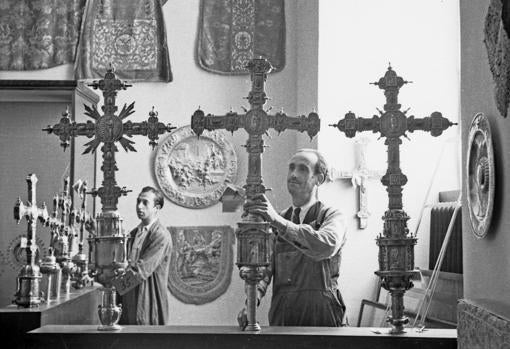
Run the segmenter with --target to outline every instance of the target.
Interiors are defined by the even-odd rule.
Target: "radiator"
[[[429,270],[433,270],[436,262],[452,216],[455,207],[455,203],[439,203],[432,206],[431,210],[430,233]],[[462,225],[461,210],[457,215],[443,262],[440,271],[463,274],[462,253]]]

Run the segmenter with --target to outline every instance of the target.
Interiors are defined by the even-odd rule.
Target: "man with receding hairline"
[[[292,199],[292,206],[278,214],[266,196],[261,194],[245,203],[245,212],[260,215],[271,224],[275,235],[270,266],[265,270],[264,277],[257,286],[259,301],[265,294],[268,285],[273,281],[273,291],[268,323],[272,326],[329,326],[336,327],[345,325],[345,308],[338,285],[341,251],[346,235],[346,230],[342,215],[338,210],[325,205],[317,199],[318,186],[324,182],[328,174],[327,164],[323,156],[316,149],[300,149],[289,161],[287,180],[287,187]],[[241,327],[245,326],[247,322],[245,308],[237,317]]]

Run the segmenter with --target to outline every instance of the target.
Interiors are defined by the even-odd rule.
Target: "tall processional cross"
[[[104,286],[99,315],[101,323],[98,330],[116,330],[120,328],[117,324],[121,310],[116,303],[116,286],[120,293],[118,280],[124,280],[118,275],[122,275],[128,265],[127,258],[127,237],[122,230],[122,219],[117,210],[118,199],[122,195],[126,195],[128,191],[125,187],[121,188],[116,184],[115,173],[118,169],[116,165],[115,154],[118,150],[116,146],[117,141],[127,151],[136,151],[130,138],[134,135],[146,135],[150,140],[149,144],[154,148],[159,135],[174,129],[170,124],[166,125],[158,121],[157,113],[153,109],[149,114],[148,120],[138,123],[124,120],[134,112],[134,102],[128,106],[125,104],[121,111],[116,115],[118,109],[115,103],[118,90],[125,90],[130,85],[116,78],[111,66],[107,71],[104,78],[89,85],[103,92],[104,105],[102,107],[103,115],[99,112],[95,106],[89,107],[85,105],[85,114],[94,120],[83,123],[71,122],[68,112],[64,113],[59,123],[53,126],[49,126],[44,130],[59,137],[64,150],[68,147],[72,138],[79,136],[85,136],[93,139],[85,144],[86,148],[83,153],[95,152],[101,143],[103,162],[101,168],[103,175],[102,187],[92,189],[91,194],[100,197],[102,205],[101,213],[96,217],[96,236],[88,239],[90,244],[89,253],[91,275]],[[80,263],[85,266],[84,256],[80,256]]]
[[[233,133],[242,127],[248,134],[248,139],[245,146],[248,153],[248,174],[245,186],[246,198],[251,199],[258,195],[266,192],[262,177],[262,154],[264,150],[264,142],[262,137],[269,129],[273,129],[280,133],[288,129],[306,132],[312,139],[320,129],[320,120],[318,114],[313,112],[306,116],[291,117],[282,112],[271,115],[266,112],[263,107],[267,99],[264,86],[268,74],[273,67],[266,59],[258,58],[250,61],[247,66],[251,76],[252,87],[247,98],[251,107],[243,115],[231,111],[225,115],[205,115],[203,111],[199,109],[192,115],[191,128],[199,136],[206,130],[224,129]],[[237,264],[241,269],[241,277],[247,282],[247,306],[248,324],[245,330],[252,331],[257,331],[261,329],[256,320],[256,284],[262,277],[261,268],[269,265],[269,224],[257,215],[245,214],[242,222],[237,223],[239,227],[236,233],[238,243]]]
[[[402,188],[407,182],[407,178],[400,169],[400,152],[401,136],[407,137],[406,133],[418,130],[430,132],[432,136],[437,137],[445,130],[455,124],[442,116],[440,112],[433,112],[429,117],[421,118],[406,115],[407,111],[400,111],[401,106],[398,102],[399,89],[408,82],[401,77],[389,66],[384,76],[373,84],[384,90],[386,101],[383,111],[379,110],[380,116],[375,115],[371,118],[357,118],[354,113],[348,112],[345,117],[336,124],[330,126],[336,127],[350,138],[354,137],[357,132],[370,131],[386,138],[388,168],[381,180],[382,184],[387,187],[389,201],[388,208],[383,217],[384,222],[383,233],[378,236],[377,241],[379,248],[379,270],[375,273],[382,278],[382,286],[390,292],[392,300],[392,314],[388,320],[392,326],[392,333],[402,333],[408,320],[404,315],[404,307],[403,298],[405,291],[412,287],[411,277],[416,273],[414,265],[414,246],[417,241],[416,237],[408,235],[407,222],[409,218],[403,209],[402,198]]]

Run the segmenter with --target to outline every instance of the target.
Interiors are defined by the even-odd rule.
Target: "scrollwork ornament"
[[[232,144],[226,138],[222,131],[206,131],[198,138],[188,125],[174,131],[160,144],[154,162],[155,177],[164,195],[171,201],[178,205],[189,208],[205,208],[217,203],[229,183],[234,183],[237,176],[237,158]]]
[[[474,117],[470,127],[467,146],[466,169],[467,197],[468,209],[471,225],[474,235],[478,238],[484,238],[487,234],[490,226],[493,210],[493,205],[495,193],[495,172],[494,157],[490,125],[486,116],[482,113],[477,113]]]

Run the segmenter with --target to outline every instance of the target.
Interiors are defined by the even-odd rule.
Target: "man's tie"
[[[300,224],[300,213],[301,209],[302,208],[298,207],[293,210],[292,221],[292,222],[296,224]]]

